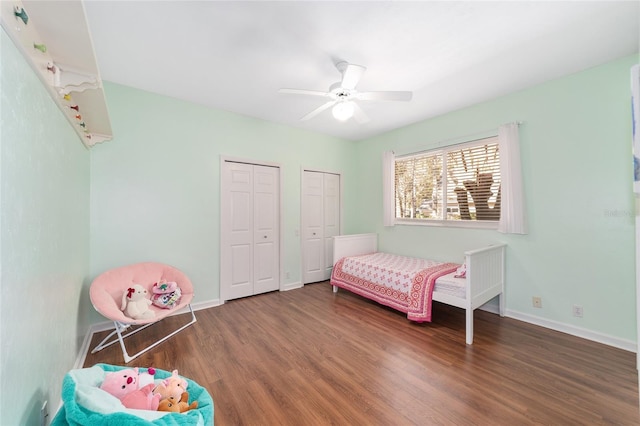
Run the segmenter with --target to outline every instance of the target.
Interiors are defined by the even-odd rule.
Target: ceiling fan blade
[[[331,97],[332,95],[331,93],[327,92],[308,90],[303,89],[299,89],[281,88],[280,90],[279,88],[279,93],[289,94],[302,95],[320,96],[325,97]]]
[[[349,64],[344,65],[339,63],[339,69],[343,68],[342,73],[343,75],[341,83],[341,87],[349,90],[353,90],[356,86],[360,80],[366,69],[365,67],[359,65]]]
[[[408,91],[380,91],[376,92],[361,92],[354,95],[357,99],[363,100],[386,101],[410,101],[412,98],[412,92]]]
[[[369,118],[359,105],[355,102],[354,103],[354,118],[359,124],[363,124],[369,122],[370,120]]]
[[[316,109],[307,114],[300,119],[300,121],[305,121],[310,119],[314,117],[323,111],[329,108],[334,105],[337,101],[329,101]]]

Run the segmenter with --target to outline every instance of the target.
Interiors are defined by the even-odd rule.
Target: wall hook
[[[47,49],[47,48],[45,44],[40,44],[34,43],[33,46],[36,49],[42,52],[42,53],[46,53]]]
[[[29,17],[24,9],[17,6],[15,6],[14,13],[16,17],[21,19],[25,25],[27,25]]]

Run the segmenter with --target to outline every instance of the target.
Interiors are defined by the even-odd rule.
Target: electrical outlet
[[[41,426],[46,426],[48,423],[48,414],[49,416],[48,409],[48,401],[45,400],[41,408],[40,412]]]
[[[573,305],[572,311],[574,317],[583,317],[583,307],[580,305]]]
[[[532,303],[534,308],[542,308],[542,304],[541,297],[533,297],[532,299]]]

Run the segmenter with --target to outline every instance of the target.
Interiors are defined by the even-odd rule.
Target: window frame
[[[396,165],[396,161],[406,160],[415,157],[433,155],[442,155],[442,161],[443,175],[446,176],[447,158],[447,152],[454,151],[471,147],[476,147],[484,145],[483,140],[490,139],[495,139],[495,143],[499,146],[498,135],[497,131],[491,133],[470,137],[454,142],[443,144],[430,148],[416,150],[405,154],[394,156],[393,163],[394,171]],[[440,219],[408,218],[400,218],[396,216],[396,209],[395,205],[396,189],[395,179],[394,177],[393,190],[393,211],[394,216],[393,220],[395,225],[424,226],[475,229],[482,229],[497,230],[499,225],[500,220],[464,220]],[[444,184],[442,189],[445,200],[446,199],[448,179],[443,179]],[[503,161],[501,156],[499,162]],[[447,208],[446,203],[443,209]],[[446,209],[444,215],[446,218]]]

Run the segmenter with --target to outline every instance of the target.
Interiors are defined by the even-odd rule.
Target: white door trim
[[[340,189],[339,200],[339,219],[340,233],[342,233],[344,229],[343,222],[343,205],[344,181],[342,172],[332,170],[301,166],[300,171],[300,215],[299,230],[297,233],[299,239],[300,251],[300,266],[299,271],[300,281],[304,286],[304,263],[305,259],[304,240],[303,230],[304,218],[303,219],[304,211],[303,207],[304,195],[304,189],[303,185],[305,172],[315,172],[333,174],[339,176]]]
[[[284,240],[283,199],[283,169],[281,163],[258,160],[236,157],[221,155],[219,165],[219,255],[219,296],[221,303],[225,302],[222,298],[222,284],[221,279],[223,242],[221,237],[222,233],[222,224],[220,219],[222,212],[222,175],[224,172],[224,162],[233,162],[261,166],[274,167],[279,169],[279,204],[278,202],[279,213],[279,290],[284,291],[284,281]]]

